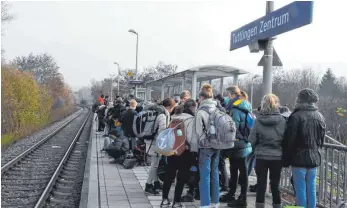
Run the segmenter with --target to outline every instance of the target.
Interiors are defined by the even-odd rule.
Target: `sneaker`
[[[158,195],[159,193],[159,192],[155,190],[152,184],[147,184],[146,182],[145,189],[145,193],[151,195]]]
[[[222,187],[220,190],[220,192],[228,192],[228,188],[226,187]]]
[[[220,202],[227,202],[229,203],[235,200],[235,194],[233,194],[229,192],[225,194],[220,197]]]
[[[174,205],[173,203],[172,208],[185,208],[185,205],[180,202],[174,202]]]
[[[158,181],[155,181],[154,184],[154,189],[157,190],[162,190],[163,188],[162,187],[162,183]]]
[[[169,207],[171,204],[170,200],[168,199],[163,199],[160,205],[160,207]]]
[[[194,202],[194,198],[193,194],[189,193],[185,194],[187,195],[182,196],[181,201],[182,202]]]

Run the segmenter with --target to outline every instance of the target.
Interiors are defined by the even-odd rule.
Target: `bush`
[[[2,93],[1,98],[1,111],[2,117],[1,122],[2,126],[1,135],[1,146],[5,147],[11,144],[17,139],[32,133],[52,121],[53,116],[55,118],[60,116],[55,115],[52,115],[52,107],[53,101],[48,91],[44,87],[38,85],[30,73],[21,71],[9,66],[1,66],[1,89]],[[71,108],[64,107],[60,110],[60,114],[64,114],[63,116],[67,116],[62,111],[71,112]],[[58,114],[55,111],[54,114]]]

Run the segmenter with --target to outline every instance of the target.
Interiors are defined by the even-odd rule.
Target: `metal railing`
[[[335,207],[342,201],[347,202],[347,146],[340,144],[332,144],[330,143],[325,143],[321,152],[321,166],[318,168],[317,173],[316,189],[317,195],[317,205],[320,207]],[[283,168],[282,173],[280,184],[281,190],[290,194],[294,194],[292,185],[290,181],[292,172],[291,172],[290,168]],[[331,137],[327,140],[334,140]]]

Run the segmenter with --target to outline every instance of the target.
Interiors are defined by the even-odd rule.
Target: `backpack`
[[[137,159],[136,158],[126,157],[123,163],[124,168],[127,169],[132,169],[135,165],[137,163]]]
[[[133,123],[133,131],[137,138],[148,139],[153,140],[155,135],[157,132],[157,130],[153,128],[155,128],[155,122],[157,118],[161,113],[158,112],[153,110],[146,110],[148,111],[143,111],[135,115]]]
[[[254,125],[255,124],[256,116],[253,112],[249,112],[243,109],[237,108],[239,107],[233,107],[236,108],[241,111],[245,114],[245,126],[243,130],[243,132],[242,132],[244,137],[248,138],[249,134],[250,134],[250,132]],[[244,141],[248,142],[247,140]]]
[[[178,155],[178,156],[182,154],[186,149],[186,143],[185,128],[184,123],[187,119],[185,120],[177,119],[173,119],[170,124],[168,128],[160,133],[156,139],[156,151],[161,154],[167,156]],[[193,119],[194,118],[189,118],[189,119]]]
[[[207,125],[203,123],[204,127],[204,131],[207,137],[207,138],[211,144],[211,147],[215,149],[228,149],[233,148],[236,135],[236,130],[235,123],[232,118],[232,117],[216,108],[210,108],[202,106],[199,110],[203,110],[209,114],[209,123],[210,129],[206,129]]]

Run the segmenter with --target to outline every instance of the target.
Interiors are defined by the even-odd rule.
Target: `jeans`
[[[171,156],[167,157],[168,167],[168,169],[165,175],[163,186],[163,199],[168,199],[169,192],[173,181],[176,177],[176,172],[177,174],[177,183],[176,181],[174,200],[176,202],[180,202],[184,186],[184,184],[188,181],[190,174],[190,168],[192,164],[191,165],[192,158],[191,160],[192,155],[189,151],[185,151],[181,156]]]
[[[294,182],[295,191],[295,195],[297,206],[302,206],[306,208],[315,208],[316,206],[316,180],[317,168],[308,168],[292,167],[292,171]]]
[[[200,191],[200,207],[210,207],[211,203],[215,204],[219,204],[219,178],[218,167],[220,151],[215,149],[210,148],[208,149],[200,149],[199,158],[200,181],[199,185]],[[210,182],[211,179],[211,184]]]
[[[281,198],[279,188],[282,166],[282,161],[280,160],[266,160],[258,159],[256,160],[257,166],[256,170],[258,185],[257,189],[256,202],[259,203],[264,203],[265,201],[265,193],[266,191],[268,171],[270,172],[270,183],[273,200],[273,204],[281,204]]]
[[[219,159],[219,170],[221,173],[221,177],[220,179],[221,183],[220,183],[223,188],[227,188],[229,185],[229,178],[226,168],[225,158],[222,156],[220,156]]]
[[[146,151],[150,157],[151,162],[150,169],[148,177],[147,184],[151,184],[154,182],[158,181],[158,177],[157,172],[159,164],[160,158],[160,154],[155,152],[154,149],[155,149],[153,145],[155,145],[155,141],[149,141],[145,140],[146,144]],[[151,144],[152,142],[152,146]]]
[[[135,137],[126,137],[129,142],[129,151],[130,149],[133,153],[133,151],[136,146],[136,142],[137,138]]]
[[[248,166],[247,161],[247,157],[239,158],[230,157],[229,159],[230,163],[230,175],[231,173],[230,182],[230,188],[229,193],[232,193],[230,194],[235,195],[237,187],[238,181],[239,178],[241,186],[241,191],[240,195],[242,195],[246,196],[248,187],[248,170],[247,172]],[[240,171],[240,176],[239,174]]]

